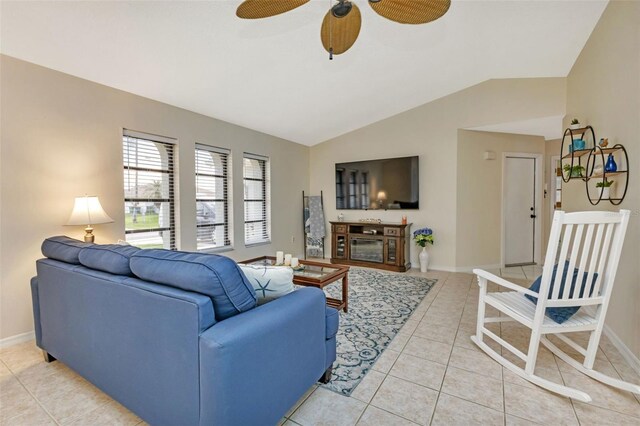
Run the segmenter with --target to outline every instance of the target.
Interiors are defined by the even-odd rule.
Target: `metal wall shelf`
[[[561,146],[561,176],[564,183],[575,179],[579,179],[585,182],[585,188],[589,202],[593,205],[599,204],[603,199],[614,205],[619,205],[625,198],[627,191],[629,179],[629,164],[627,151],[622,144],[617,144],[612,147],[601,147],[596,145],[595,131],[590,125],[576,129],[567,128],[564,133]],[[603,188],[596,187],[595,191],[597,195],[596,199],[591,197],[589,182],[600,181],[603,185],[611,176],[617,176],[616,183],[618,193],[622,192],[622,196],[603,198]],[[620,163],[623,159],[622,170],[606,171],[606,159],[611,153]],[[581,139],[585,141],[586,149],[573,150],[575,139]],[[581,176],[572,176],[572,172],[577,167],[581,168]],[[602,167],[596,174],[595,169],[599,163]],[[582,163],[585,156],[587,156],[585,164]],[[624,181],[624,188],[619,184]],[[568,171],[564,170],[568,166]]]

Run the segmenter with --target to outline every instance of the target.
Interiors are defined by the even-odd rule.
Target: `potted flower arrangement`
[[[580,165],[573,166],[573,167],[568,164],[565,164],[563,168],[564,171],[568,173],[570,177],[578,177],[576,178],[584,177],[583,174],[586,168]]]
[[[421,272],[427,272],[428,270],[429,255],[425,247],[429,244],[434,245],[433,231],[429,228],[422,228],[417,230],[413,234],[413,238],[418,246],[422,247],[422,250],[419,255],[420,263],[420,268]]]
[[[605,178],[604,181],[597,182],[596,184],[596,188],[600,188],[600,198],[603,199],[610,199],[610,192],[612,185],[616,182],[614,181],[610,181]]]
[[[577,118],[573,118],[570,123],[570,129],[575,130],[580,128],[582,126]]]

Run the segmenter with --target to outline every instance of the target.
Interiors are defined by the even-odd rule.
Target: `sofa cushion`
[[[252,265],[239,264],[240,268],[247,278],[252,286],[256,294],[259,303],[266,302],[280,297],[294,291],[293,276],[293,271],[290,267],[282,266]]]
[[[326,311],[326,340],[333,338],[336,334],[338,330],[339,322],[339,312],[334,308],[326,306]]]
[[[580,309],[580,306],[567,306],[565,307],[552,307],[546,308],[546,315],[558,324],[561,324],[566,321]],[[569,269],[569,263],[567,260],[564,265],[560,282],[559,294],[563,294],[567,281]],[[574,268],[571,278],[571,282],[569,290],[569,294],[573,296],[576,291],[576,285],[579,280],[579,270]],[[578,296],[579,298],[586,297],[584,293],[586,289],[588,277],[588,272],[584,272],[580,285]],[[558,264],[555,264],[553,270],[551,280],[551,284],[548,291],[548,297],[552,298],[555,277],[558,270]],[[542,274],[534,281],[529,290],[539,293],[542,279]],[[592,294],[593,290],[598,274],[594,272],[592,281],[589,285],[589,298]],[[537,305],[537,298],[528,294],[524,296]]]
[[[79,255],[82,250],[93,245],[93,243],[88,243],[65,236],[54,236],[44,240],[41,247],[42,254],[48,258],[76,265],[80,264]]]
[[[106,245],[95,245],[85,248],[80,251],[79,258],[80,263],[86,267],[97,270],[107,272],[113,274],[131,276],[133,275],[129,265],[130,261],[130,257],[140,249],[133,246],[127,246],[115,244],[108,244]]]
[[[171,286],[207,295],[212,299],[216,320],[220,321],[256,307],[256,297],[253,288],[236,263],[229,258],[217,255],[184,252],[156,249],[136,251],[130,258],[130,267],[133,273],[141,279]]]

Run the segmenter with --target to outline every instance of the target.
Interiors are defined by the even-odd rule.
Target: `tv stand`
[[[331,222],[332,242],[331,263],[343,264],[376,268],[399,272],[404,272],[410,269],[411,265],[408,256],[410,252],[410,224],[353,222]]]

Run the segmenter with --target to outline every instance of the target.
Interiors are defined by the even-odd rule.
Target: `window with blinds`
[[[269,173],[269,165],[268,158],[260,156],[245,153],[243,160],[244,200],[244,216],[245,238],[245,245],[249,245],[270,242],[270,227],[269,206],[270,202]]]
[[[125,130],[123,140],[125,231],[126,241],[135,246],[143,248],[157,248],[176,249],[175,224],[174,169],[174,140]]]
[[[231,206],[229,194],[229,170],[230,152],[224,149],[196,144],[195,156],[196,206],[197,236],[197,250],[207,250],[231,246],[230,234],[231,232],[229,219]]]

